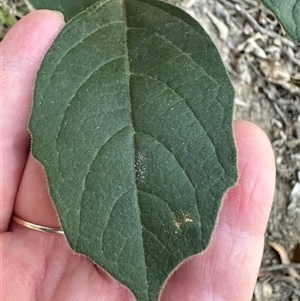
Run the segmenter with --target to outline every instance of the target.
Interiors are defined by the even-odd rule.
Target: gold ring
[[[63,230],[61,229],[48,227],[35,224],[24,220],[20,218],[15,215],[13,215],[12,218],[18,224],[30,229],[38,231],[43,232],[51,233],[64,234]]]

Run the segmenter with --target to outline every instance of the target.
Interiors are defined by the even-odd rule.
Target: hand
[[[2,82],[1,99],[2,114],[1,119],[1,212],[1,282],[2,300],[11,301],[52,300],[59,301],[80,300],[125,301],[134,300],[133,295],[125,288],[86,258],[76,254],[69,248],[63,235],[38,232],[21,226],[10,220],[13,212],[25,220],[38,224],[53,227],[59,227],[59,222],[49,196],[44,170],[41,166],[30,154],[30,138],[27,128],[30,113],[33,89],[36,74],[43,57],[54,39],[65,24],[58,14],[48,11],[39,11],[30,14],[17,23],[1,43]],[[259,128],[249,122],[237,121],[234,125],[239,161],[239,183],[227,193],[217,226],[209,248],[204,252],[191,258],[176,271],[167,283],[162,299],[164,301],[184,300],[188,301],[211,300],[242,301],[251,299],[263,251],[264,234],[273,197],[275,172],[273,152],[266,136]]]

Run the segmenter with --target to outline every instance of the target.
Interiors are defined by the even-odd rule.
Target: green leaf
[[[296,43],[300,44],[300,0],[261,0],[275,15],[286,31],[290,36]]]
[[[87,8],[97,2],[97,0],[44,0],[30,0],[33,5],[38,9],[46,9],[55,10],[59,11],[63,13],[66,21],[68,21],[73,17]]]
[[[210,241],[224,193],[237,179],[235,147],[232,130],[233,100],[234,94],[233,89],[215,46],[199,24],[184,12],[168,4],[152,0],[105,0],[97,3],[71,20],[62,31],[45,57],[37,77],[30,129],[33,137],[32,152],[43,164],[47,173],[51,194],[57,209],[68,242],[75,251],[86,255],[131,289],[139,301],[157,300],[167,277],[184,259],[205,249]]]

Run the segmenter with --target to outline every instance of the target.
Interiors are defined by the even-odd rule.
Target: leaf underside
[[[300,0],[262,0],[263,3],[273,12],[280,22],[288,34],[296,43],[300,44]]]
[[[98,1],[99,0],[30,0],[36,9],[45,9],[56,10],[62,12],[65,18],[65,21],[68,21],[73,17],[84,10]]]
[[[224,192],[237,181],[236,155],[232,129],[233,100],[234,92],[215,46],[199,24],[181,10],[165,3],[151,0],[106,0],[98,2],[71,20],[62,31],[45,57],[37,77],[30,129],[33,139],[32,151],[45,167],[48,178],[51,195],[57,209],[68,242],[75,251],[86,255],[130,289],[139,301],[157,300],[164,283],[172,271],[186,258],[202,251],[207,247],[215,224]]]

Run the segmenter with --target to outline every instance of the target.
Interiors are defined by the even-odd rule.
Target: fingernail
[[[62,12],[54,10],[52,10],[53,12],[59,15],[62,19],[63,20],[64,20],[64,16]]]

